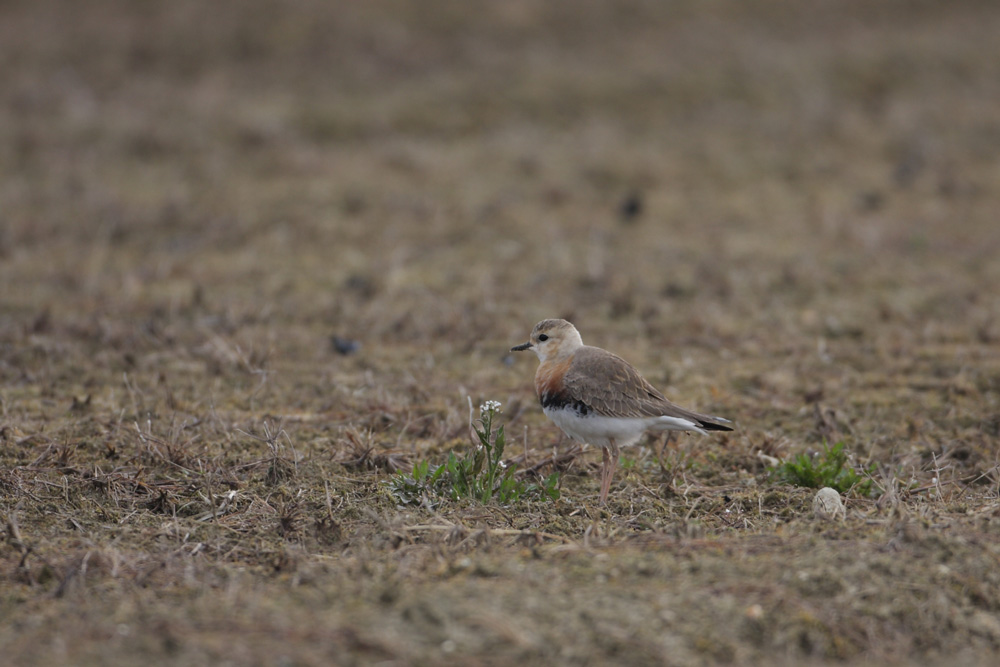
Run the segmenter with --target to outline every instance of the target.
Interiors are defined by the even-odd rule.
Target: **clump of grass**
[[[558,473],[552,473],[540,484],[528,483],[515,477],[516,465],[506,463],[503,459],[506,440],[503,424],[494,429],[494,421],[501,411],[501,404],[496,401],[488,401],[480,407],[480,418],[470,424],[474,437],[472,449],[461,458],[451,451],[444,465],[434,466],[424,459],[415,463],[410,474],[398,473],[389,481],[390,489],[399,502],[406,504],[419,504],[439,498],[452,499],[471,498],[485,504],[493,500],[503,504],[512,503],[527,497],[554,500],[559,498]]]
[[[866,496],[874,495],[871,477],[875,472],[874,464],[860,474],[849,464],[848,453],[845,449],[845,443],[841,441],[831,446],[824,444],[824,452],[811,456],[802,452],[794,458],[770,469],[771,474],[781,481],[798,486],[812,488],[830,487],[841,493],[853,490],[859,495]]]
[[[276,486],[296,475],[298,469],[297,462],[297,454],[288,433],[279,425],[278,431],[273,431],[268,423],[264,420],[263,427],[263,436],[237,429],[238,432],[267,445],[270,455],[256,464],[267,464],[264,480],[269,486]],[[282,435],[288,443],[293,455],[291,459],[285,456],[282,451],[284,447],[281,443]]]

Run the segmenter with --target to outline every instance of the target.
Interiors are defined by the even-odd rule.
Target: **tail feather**
[[[697,432],[703,435],[707,435],[709,431],[734,431],[733,427],[728,425],[730,421],[719,417],[703,415],[686,411],[673,415],[665,415],[653,418],[647,428],[658,431],[667,431],[672,430]]]
[[[728,421],[718,417],[710,417],[714,420],[718,420],[717,422],[709,421],[706,419],[699,419],[699,426],[706,431],[734,431],[733,427],[727,425]],[[719,422],[727,422],[725,423],[717,423]]]

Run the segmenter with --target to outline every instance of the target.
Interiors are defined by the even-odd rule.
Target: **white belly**
[[[704,432],[696,423],[681,418],[665,416],[655,417],[623,418],[592,415],[582,415],[574,409],[564,408],[560,409],[543,409],[544,413],[562,430],[570,437],[582,443],[603,447],[610,447],[612,439],[620,447],[634,445],[646,431],[659,431],[674,430]]]

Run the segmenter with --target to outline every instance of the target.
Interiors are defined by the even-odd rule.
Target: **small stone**
[[[1000,621],[991,613],[981,610],[974,611],[969,619],[969,628],[972,633],[985,637],[995,641],[1000,637]]]
[[[756,455],[759,460],[766,466],[771,467],[776,467],[781,464],[780,460],[775,457],[768,455],[761,451],[758,451]]]
[[[816,495],[814,499],[813,506],[814,515],[818,518],[829,520],[842,519],[846,517],[846,511],[840,495],[835,489],[828,487],[823,487]]]
[[[336,336],[332,336],[331,341],[333,349],[339,354],[346,356],[356,353],[361,347],[361,343],[356,340]]]
[[[621,220],[626,223],[635,223],[642,214],[644,206],[642,195],[638,192],[632,192],[625,197],[619,205],[619,215]]]

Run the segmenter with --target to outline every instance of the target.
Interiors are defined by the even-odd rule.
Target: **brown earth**
[[[0,646],[8,664],[822,664],[994,664],[1000,641],[1000,5],[989,2],[347,2],[46,1],[0,3],[0,517]],[[732,435],[656,440],[626,452],[607,508],[596,505],[599,452],[574,450],[544,418],[532,395],[533,358],[506,354],[542,317],[567,317],[593,343],[623,354],[678,403],[737,421]],[[393,471],[468,450],[468,398],[503,401],[511,460],[548,475],[558,454],[561,500],[399,506],[387,483]],[[825,444],[842,441],[876,493],[847,492],[843,521],[814,518],[811,491],[770,476],[762,454],[784,460]]]

